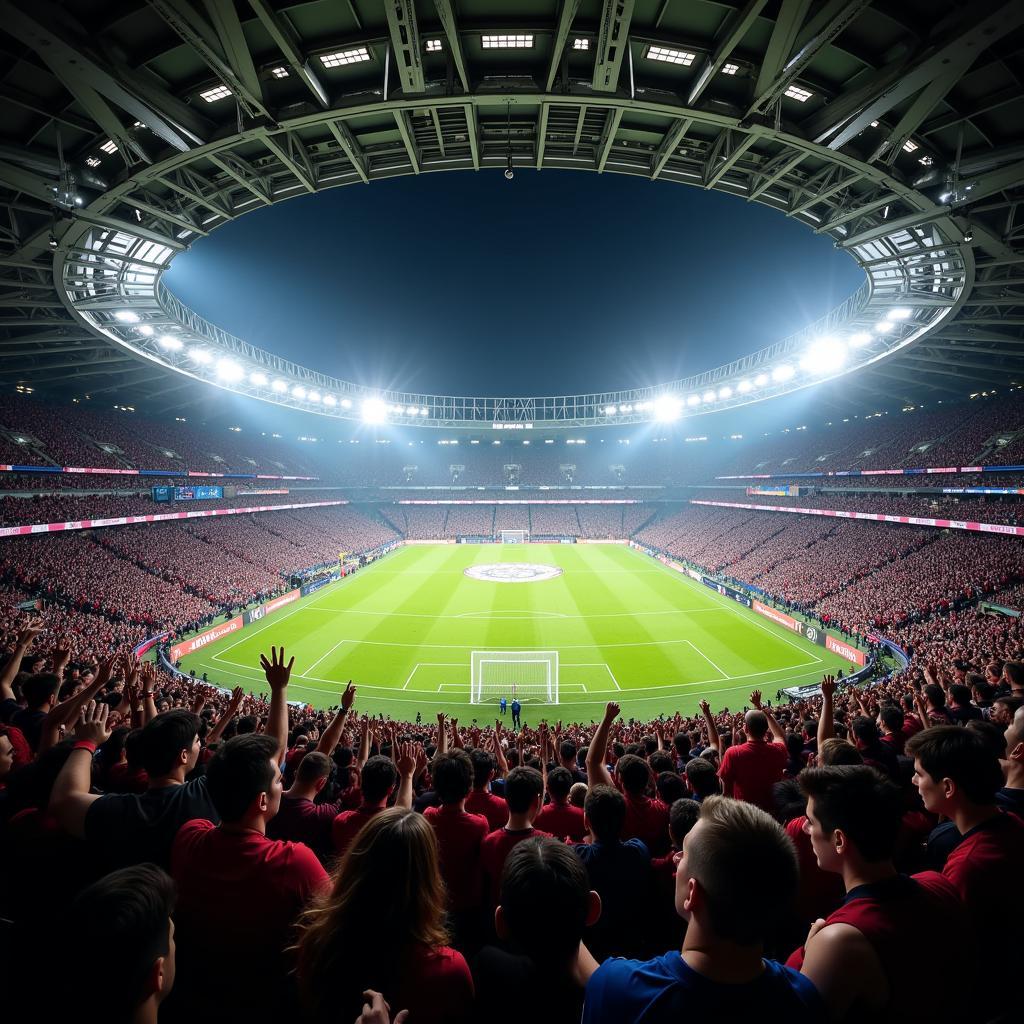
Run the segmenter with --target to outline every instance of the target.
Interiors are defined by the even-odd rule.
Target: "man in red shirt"
[[[399,781],[398,771],[390,758],[380,755],[375,755],[367,760],[362,769],[360,779],[362,802],[358,809],[341,811],[333,820],[331,831],[333,849],[338,856],[344,854],[357,834],[370,818],[387,807],[389,800]]]
[[[646,793],[651,781],[651,774],[647,762],[639,756],[627,754],[616,763],[616,773],[626,800],[626,817],[622,835],[623,840],[637,838],[644,842],[653,856],[660,856],[666,852],[669,844],[668,839],[669,809],[661,800],[649,798]]]
[[[1014,972],[1019,965],[1019,924],[1024,918],[1024,893],[1019,872],[1024,861],[1024,824],[1016,815],[1000,811],[995,798],[1004,781],[1002,769],[982,734],[957,726],[939,726],[923,731],[907,741],[907,755],[914,758],[914,781],[926,810],[950,818],[962,839],[947,858],[942,874],[951,882],[965,904],[985,952],[987,970],[984,985],[978,987],[977,998],[987,1020],[1008,1011],[1015,994]]]
[[[964,1019],[966,989],[974,973],[974,943],[970,927],[953,886],[934,871],[910,877],[898,874],[892,860],[903,819],[901,790],[868,765],[846,765],[803,770],[798,780],[808,800],[806,830],[820,869],[841,874],[846,894],[843,904],[825,920],[819,919],[811,926],[805,946],[792,954],[787,963],[809,977],[828,1005],[834,1020],[854,1020],[873,1013],[885,1020],[958,1021]],[[956,950],[956,979],[947,986],[921,983],[935,973],[935,950]]]
[[[466,801],[467,812],[484,816],[487,820],[491,830],[503,827],[508,817],[508,806],[504,798],[492,794],[490,784],[495,777],[498,766],[494,756],[490,751],[475,747],[469,754],[473,767],[473,788]],[[507,770],[507,763],[501,771],[502,778]],[[496,745],[496,749],[500,750],[500,746]]]
[[[550,797],[550,802],[543,806],[534,821],[534,827],[560,839],[567,839],[574,843],[582,843],[587,831],[583,809],[570,804],[568,800],[570,790],[573,784],[573,776],[566,768],[558,766],[547,773],[547,792]]]
[[[758,692],[754,710],[748,711],[744,718],[745,743],[731,747],[724,753],[719,773],[726,796],[753,803],[771,815],[776,811],[773,793],[773,786],[781,780],[789,755],[784,743],[766,741],[772,719],[756,706],[760,704]]]
[[[502,872],[506,858],[515,845],[524,840],[535,836],[548,837],[549,833],[537,830],[532,824],[540,809],[543,797],[543,780],[540,772],[530,767],[517,767],[510,772],[506,780],[505,790],[509,813],[507,823],[487,835],[481,845],[480,856],[486,907],[492,911],[499,904]]]

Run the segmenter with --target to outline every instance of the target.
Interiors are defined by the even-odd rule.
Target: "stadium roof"
[[[438,425],[533,421],[568,426],[649,419],[669,402],[693,413],[728,407],[835,377],[818,391],[830,407],[857,412],[869,405],[951,398],[1024,378],[1024,58],[1024,4],[935,0],[752,0],[732,3],[695,0],[372,0],[147,0],[0,0],[0,205],[0,380],[129,398],[159,411],[209,401],[211,383],[282,404],[333,415],[355,415],[361,405],[401,422]],[[721,190],[769,205],[833,239],[865,268],[865,285],[838,310],[800,334],[737,362],[661,389],[534,399],[378,394],[263,352],[203,321],[161,286],[160,274],[174,254],[237,216],[296,195],[426,171],[524,166],[632,174]]]

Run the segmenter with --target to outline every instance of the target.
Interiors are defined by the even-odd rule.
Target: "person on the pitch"
[[[512,722],[513,729],[521,728],[521,705],[517,698],[513,698],[511,706]]]
[[[508,703],[506,697],[502,696],[499,703],[500,709],[500,715],[505,716],[508,709]]]

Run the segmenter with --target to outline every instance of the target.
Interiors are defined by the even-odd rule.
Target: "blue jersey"
[[[507,708],[507,699],[503,697],[500,700],[500,708],[503,713]]]

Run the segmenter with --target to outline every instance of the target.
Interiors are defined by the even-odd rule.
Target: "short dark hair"
[[[381,755],[374,755],[369,758],[363,766],[360,778],[360,788],[365,803],[375,803],[383,800],[398,781],[398,773],[395,763],[388,757]]]
[[[277,740],[265,734],[253,733],[233,737],[222,746],[208,764],[206,773],[209,796],[223,822],[232,823],[241,819],[259,794],[270,790],[274,777],[274,769],[270,763],[278,749]]]
[[[176,709],[157,716],[144,726],[143,733],[143,767],[150,778],[165,776],[174,769],[183,750],[190,750],[198,734],[199,726],[198,716],[187,710]]]
[[[1024,662],[1016,661],[1007,661],[1003,663],[1003,673],[1007,676],[1012,688],[1015,684],[1018,688],[1024,686]]]
[[[454,804],[465,798],[471,790],[473,775],[473,766],[468,754],[462,749],[456,749],[436,754],[431,764],[431,775],[436,792],[443,804]]]
[[[873,768],[865,765],[836,765],[829,767],[805,769],[799,776],[800,787],[807,798],[813,798],[815,814],[826,832],[842,830],[866,861],[877,863],[893,857],[902,820],[903,802],[899,788]]]
[[[625,797],[613,786],[601,785],[593,785],[588,791],[584,805],[584,809],[588,824],[599,842],[614,843],[618,841],[625,821],[626,811]]]
[[[472,763],[473,773],[473,788],[482,789],[486,784],[491,774],[496,768],[496,761],[494,756],[491,752],[481,748],[474,748],[469,751],[469,756]]]
[[[559,752],[562,759],[571,760],[575,758],[577,753],[577,746],[574,741],[567,739],[562,741],[559,746]]]
[[[664,751],[656,751],[648,756],[648,764],[652,774],[656,777],[664,772],[675,772],[675,763],[671,755]]]
[[[323,752],[314,750],[306,754],[300,762],[296,774],[297,780],[302,783],[314,782],[322,778],[329,777],[332,765],[327,755]]]
[[[720,787],[717,772],[713,764],[704,757],[690,759],[685,768],[686,776],[692,790],[696,795],[702,798],[720,793]]]
[[[780,825],[767,813],[753,804],[713,795],[701,804],[700,827],[686,836],[686,863],[690,876],[696,880],[707,895],[708,914],[712,928],[718,937],[744,945],[760,944],[792,909],[797,893],[799,873],[795,847]],[[764,879],[772,879],[769,885],[764,885]]]
[[[22,682],[22,693],[29,708],[34,709],[40,708],[43,704],[57,694],[61,685],[59,677],[55,673],[42,672],[30,676]]]
[[[573,777],[571,771],[559,765],[547,773],[547,788],[552,797],[562,800],[567,799],[573,783]]]
[[[656,787],[659,799],[665,804],[670,806],[676,801],[685,797],[687,793],[685,783],[677,773],[670,771],[663,771],[657,776]]]
[[[535,799],[543,794],[543,778],[540,772],[530,767],[517,767],[508,774],[505,783],[504,793],[510,812],[515,813],[525,813]]]
[[[918,733],[909,740],[906,746],[907,755],[914,758],[933,780],[951,779],[968,800],[976,804],[992,803],[996,793],[1004,784],[1002,768],[987,738],[978,732],[956,726],[936,726]]]
[[[569,846],[549,837],[534,837],[518,843],[506,858],[501,880],[500,903],[504,919],[517,946],[546,970],[553,961],[562,961],[575,954],[584,931],[588,909],[590,887],[586,869],[578,856]],[[536,912],[542,907],[545,913]]]
[[[904,719],[904,714],[898,707],[891,705],[887,705],[880,710],[880,716],[885,727],[895,733],[901,732],[903,727]]]
[[[868,717],[863,715],[859,715],[854,717],[851,723],[851,730],[855,738],[863,744],[868,745],[872,744],[878,741],[879,735],[877,727],[874,721]]]
[[[615,765],[616,773],[621,780],[624,790],[631,795],[643,795],[650,782],[650,769],[645,759],[633,754],[626,754]]]
[[[699,818],[701,805],[696,801],[686,798],[680,798],[671,803],[669,821],[669,829],[673,842],[677,847],[681,847],[682,842],[686,835],[693,827]]]
[[[971,690],[967,685],[958,683],[950,686],[949,690],[950,696],[955,704],[960,706],[969,704],[971,699]]]
[[[931,704],[937,709],[944,708],[946,704],[945,693],[939,685],[935,684],[927,684],[923,690],[924,695]]]
[[[684,731],[678,731],[673,738],[673,745],[677,753],[681,756],[686,756],[689,752],[691,748],[690,734]]]
[[[168,874],[154,864],[144,863],[112,872],[81,891],[69,909],[65,932],[74,949],[64,962],[72,971],[68,980],[71,992],[81,983],[91,984],[107,964],[117,964],[118,983],[108,987],[103,999],[102,1018],[108,1020],[129,1020],[145,996],[144,985],[156,959],[168,955],[170,946],[170,919],[174,908],[175,886]],[[88,936],[88,944],[82,945],[82,936]]]

